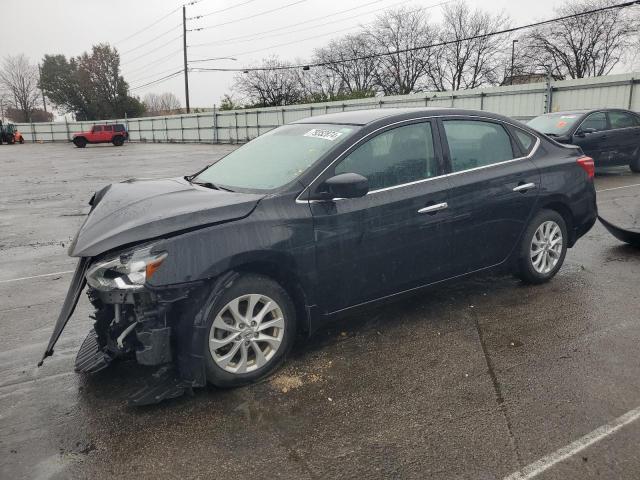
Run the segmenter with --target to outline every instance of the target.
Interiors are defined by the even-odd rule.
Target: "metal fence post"
[[[32,122],[30,123],[32,135],[32,141],[34,144],[37,140],[37,137],[36,132],[34,126],[34,125]]]
[[[237,111],[235,112],[234,113],[235,130],[236,136],[236,144],[239,140],[239,133],[237,115],[238,115]]]
[[[165,138],[166,142],[169,142],[168,127],[168,121],[166,116],[164,117],[165,129]]]
[[[484,110],[484,99],[485,95],[484,92],[481,92],[480,95],[480,110]]]
[[[183,116],[184,115],[180,114],[180,122],[181,138],[181,142],[184,143],[184,129],[183,120]]]
[[[218,143],[217,121],[217,117],[216,106],[214,103],[213,110],[213,123],[212,128],[213,126],[212,139],[213,143]]]
[[[66,135],[67,141],[70,141],[70,136],[69,127],[66,115],[65,118],[65,125]]]
[[[245,130],[245,134],[246,140],[248,143],[249,139],[248,118],[248,113],[245,109],[244,116]]]
[[[259,110],[256,110],[256,123],[257,135],[259,138],[260,134],[260,127],[259,114]]]
[[[198,135],[198,142],[199,144],[201,140],[200,123],[200,115],[198,114],[196,114],[197,129]]]
[[[632,108],[634,88],[635,83],[635,79],[632,77],[630,80],[630,84],[628,100],[628,109],[631,110]]]

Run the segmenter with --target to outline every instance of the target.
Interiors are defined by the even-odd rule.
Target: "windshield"
[[[569,132],[569,131],[582,116],[580,113],[553,113],[539,116],[529,121],[528,125],[541,133],[555,135],[563,135]]]
[[[270,131],[232,152],[197,175],[192,181],[197,182],[207,182],[232,189],[269,190],[283,186],[294,180],[309,168],[325,153],[351,136],[360,127],[341,125],[317,124],[295,124],[280,127]]]

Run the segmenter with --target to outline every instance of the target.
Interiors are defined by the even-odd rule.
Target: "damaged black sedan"
[[[325,115],[302,120],[270,131],[193,175],[161,180],[131,180],[105,187],[93,195],[90,212],[68,252],[80,260],[45,355],[50,355],[85,286],[95,310],[95,322],[76,359],[76,370],[95,373],[122,357],[134,357],[139,364],[163,367],[160,380],[132,400],[139,404],[160,401],[209,382],[220,387],[240,386],[264,378],[281,364],[299,333],[310,334],[325,322],[359,307],[394,298],[438,282],[496,268],[508,269],[530,284],[549,281],[561,268],[567,249],[591,228],[596,218],[593,161],[577,148],[561,145],[517,122],[486,112],[445,109],[382,109]]]

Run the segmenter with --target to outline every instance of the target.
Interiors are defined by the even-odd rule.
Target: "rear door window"
[[[611,111],[609,114],[609,118],[610,124],[612,129],[626,128],[640,126],[640,118],[634,115],[625,112],[615,111]]]
[[[105,126],[104,127],[104,131],[107,132],[113,131],[113,127],[111,125],[107,125]]]
[[[497,123],[478,120],[444,120],[443,123],[450,154],[452,172],[457,172],[489,165],[516,158],[509,135],[503,126]]]
[[[93,132],[102,132],[102,126],[94,126],[93,128]]]
[[[369,182],[369,190],[373,191],[413,182],[437,176],[439,167],[435,150],[431,122],[424,122],[395,128],[382,133],[360,145],[338,164],[334,169],[335,174],[348,173],[357,173],[367,178]]]

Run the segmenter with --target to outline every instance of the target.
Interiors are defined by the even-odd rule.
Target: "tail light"
[[[583,156],[577,159],[578,165],[586,172],[589,179],[593,179],[595,174],[595,168],[594,161],[591,157]]]

